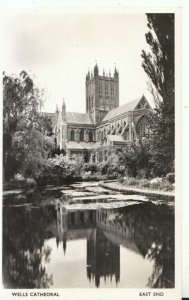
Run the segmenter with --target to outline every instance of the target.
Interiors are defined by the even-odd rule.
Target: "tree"
[[[145,71],[151,80],[155,88],[162,99],[164,105],[168,111],[170,107],[173,108],[174,106],[175,91],[174,86],[174,36],[174,14],[147,14],[148,24],[147,24],[150,30],[146,35],[146,40],[149,45],[151,49],[151,53],[146,53],[143,49],[142,54],[143,61],[142,65]]]
[[[42,115],[40,118],[39,130],[44,134],[48,136],[52,136],[53,134],[52,122],[51,121],[48,117],[49,116]]]
[[[42,104],[42,93],[35,85],[33,79],[23,70],[18,76],[14,75],[8,75],[3,72],[3,145],[4,179],[8,180],[17,172],[23,170],[24,163],[30,158],[30,163],[32,155],[35,159],[46,156],[45,152],[49,147],[49,141],[44,140],[43,135],[39,132],[41,125],[40,126],[41,117],[39,112],[39,108]]]
[[[175,90],[174,75],[175,71],[174,62],[174,14],[147,14],[148,26],[150,30],[146,35],[146,40],[151,50],[149,53],[143,50],[142,55],[143,60],[142,65],[144,69],[151,81],[150,85],[150,89],[154,97],[155,105],[156,103],[155,113],[151,121],[151,129],[152,133],[149,140],[151,147],[151,152],[154,175],[164,175],[168,172],[173,171],[174,157],[174,146],[175,102]]]

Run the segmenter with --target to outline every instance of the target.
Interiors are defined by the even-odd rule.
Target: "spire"
[[[114,74],[114,78],[118,78],[119,76],[119,74],[115,66]]]
[[[86,80],[89,80],[90,78],[90,74],[89,69],[86,75]]]
[[[99,72],[99,70],[97,64],[97,62],[94,68],[94,76],[98,76]]]
[[[62,120],[65,121],[66,121],[66,107],[65,102],[63,97],[62,111]]]
[[[105,76],[105,70],[103,68],[103,76]]]

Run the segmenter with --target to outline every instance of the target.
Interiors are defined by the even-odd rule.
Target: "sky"
[[[143,94],[151,101],[151,97],[146,84],[149,80],[141,65],[142,61],[141,54],[141,49],[149,49],[145,39],[145,33],[148,31],[146,15],[144,13],[138,14],[128,13],[104,13],[99,12],[91,13],[83,13],[82,11],[66,12],[40,14],[36,13],[28,14],[21,13],[7,14],[3,24],[3,61],[2,66],[6,73],[10,74],[14,73],[19,74],[20,70],[25,70],[30,73],[35,74],[37,86],[46,90],[45,97],[46,99],[43,110],[49,112],[54,112],[56,108],[56,103],[61,108],[64,97],[67,111],[80,112],[85,112],[85,77],[87,72],[93,70],[96,61],[101,75],[104,67],[106,73],[113,73],[115,66],[118,69],[120,78],[120,106],[139,97]]]

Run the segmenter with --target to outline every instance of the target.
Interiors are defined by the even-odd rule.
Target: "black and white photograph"
[[[2,202],[2,289],[11,291],[10,298],[23,299],[47,296],[64,299],[64,291],[71,289],[77,297],[77,289],[85,289],[86,294],[91,291],[102,293],[107,290],[125,293],[137,289],[137,297],[127,299],[152,299],[156,296],[162,299],[178,299],[177,283],[175,217],[175,190],[176,186],[175,159],[176,142],[175,137],[176,102],[175,95],[180,95],[175,78],[176,52],[176,25],[179,21],[177,9],[130,10],[126,9],[64,8],[53,10],[38,9],[31,11],[21,9],[6,11],[3,20],[3,60],[2,87],[3,91],[2,114],[3,123],[2,172],[3,197]]]

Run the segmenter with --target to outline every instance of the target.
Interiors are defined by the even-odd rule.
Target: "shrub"
[[[128,178],[124,181],[124,185],[135,186],[137,186],[139,182],[140,181],[135,178]]]
[[[101,162],[99,165],[99,169],[102,175],[106,175],[108,170],[109,165],[108,162]]]
[[[166,176],[167,181],[171,183],[174,183],[175,181],[175,174],[173,173],[168,173]]]
[[[117,180],[118,178],[118,182],[122,184],[124,181],[123,176],[119,174]]]
[[[124,176],[125,172],[125,166],[121,165],[120,165],[118,169],[118,171],[120,175]]]
[[[150,188],[154,190],[159,190],[160,188],[161,183],[159,182],[154,182],[150,184]]]
[[[78,176],[76,165],[78,164],[74,161],[69,160],[65,157],[58,157],[56,158],[43,160],[41,164],[41,166],[37,173],[35,175],[35,179],[39,185],[52,184],[60,184],[63,182],[73,180],[73,178]]]
[[[86,163],[83,168],[84,171],[87,172],[91,172],[91,174],[96,173],[98,171],[98,167],[96,163]]]
[[[169,182],[166,180],[164,181],[163,181],[159,184],[159,188],[160,190],[169,191],[173,191],[174,190],[174,186]]]
[[[113,173],[108,175],[108,179],[113,180],[113,179],[117,179],[118,175],[118,173],[116,172]]]
[[[141,181],[140,179],[139,186],[141,188],[149,188],[150,186],[150,182],[146,179],[142,179]]]

